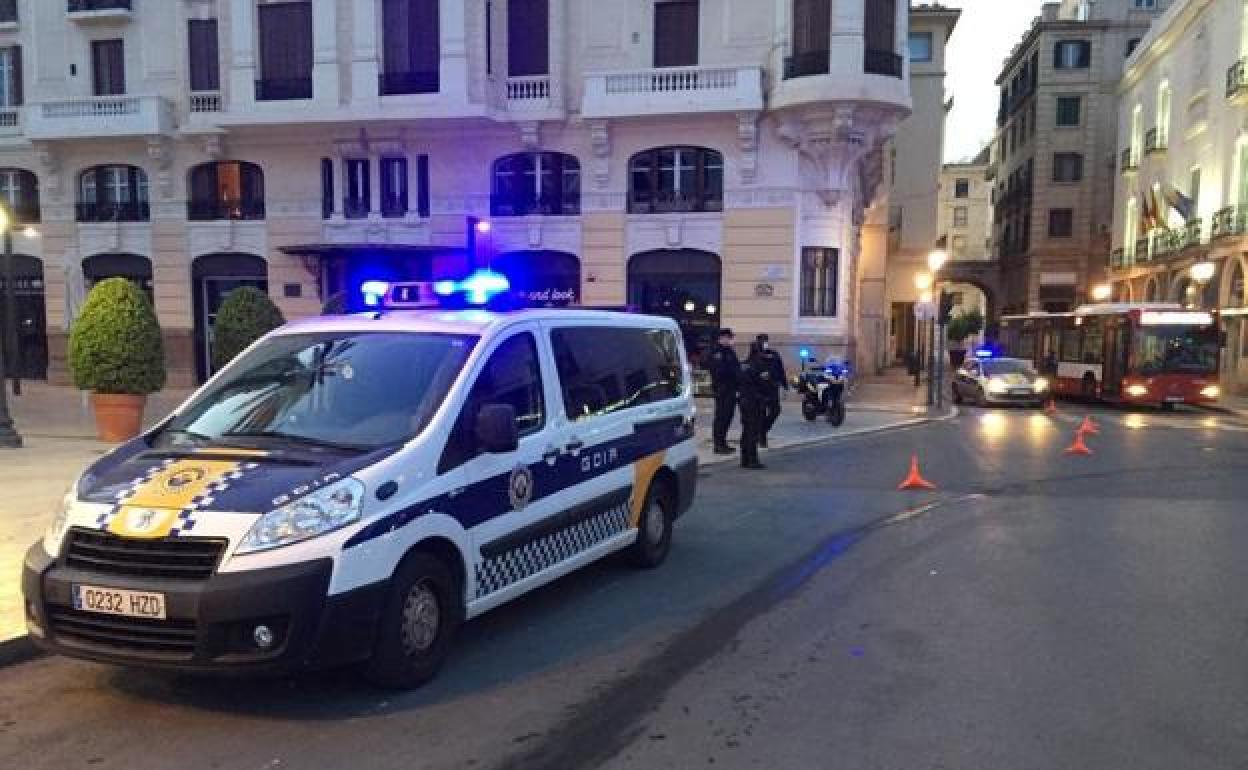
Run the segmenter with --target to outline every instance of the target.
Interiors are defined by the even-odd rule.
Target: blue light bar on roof
[[[387,281],[371,280],[363,283],[360,290],[363,296],[364,304],[369,307],[375,307],[379,306],[390,290],[390,285]]]

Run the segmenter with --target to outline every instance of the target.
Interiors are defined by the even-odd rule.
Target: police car
[[[293,322],[259,340],[152,430],[90,465],[70,490],[43,539],[28,551],[22,579],[31,638],[49,651],[98,661],[195,671],[269,672],[361,662],[369,679],[386,686],[411,687],[430,679],[447,655],[459,624],[616,551],[643,568],[663,563],[671,545],[673,521],[692,505],[697,479],[691,378],[678,326],[670,319],[588,310],[494,310],[477,308],[506,287],[503,277],[486,272],[456,284],[367,285],[375,312]]]
[[[1035,371],[1029,362],[1019,359],[999,357],[991,349],[982,349],[966,359],[961,367],[954,374],[951,386],[953,402],[960,405],[968,400],[980,406],[999,404],[1020,404],[1040,407],[1049,396],[1050,382]]]

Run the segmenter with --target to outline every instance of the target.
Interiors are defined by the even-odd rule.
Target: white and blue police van
[[[46,534],[26,555],[22,580],[31,639],[48,651],[101,662],[200,672],[266,673],[360,663],[368,679],[385,686],[413,687],[432,677],[451,649],[459,624],[608,555],[623,551],[636,566],[657,567],[669,553],[674,520],[692,505],[697,479],[691,375],[678,326],[670,319],[586,309],[478,309],[506,285],[501,276],[483,271],[460,283],[370,285],[371,312],[293,322],[265,336],[223,369],[157,426],[90,465],[69,491]]]

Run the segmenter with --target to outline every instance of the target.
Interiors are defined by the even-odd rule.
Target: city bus
[[[1069,313],[1041,313],[1002,317],[998,341],[1003,354],[1033,362],[1038,371],[1051,378],[1054,393],[1129,404],[1154,405],[1170,410],[1177,404],[1214,404],[1221,395],[1218,380],[1221,337],[1216,317],[1211,312],[1186,309],[1177,304],[1153,303],[1114,303],[1082,306]]]

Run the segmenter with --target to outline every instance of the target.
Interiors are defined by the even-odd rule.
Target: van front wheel
[[[659,566],[666,558],[670,551],[672,538],[674,505],[671,491],[666,484],[656,481],[651,486],[646,498],[638,525],[637,539],[628,552],[629,561],[636,567],[645,568],[653,568]]]
[[[379,686],[397,689],[410,689],[421,685],[433,678],[448,655],[463,617],[462,591],[450,568],[434,554],[418,552],[407,557],[393,576],[380,624],[374,654],[365,667],[365,678]]]

